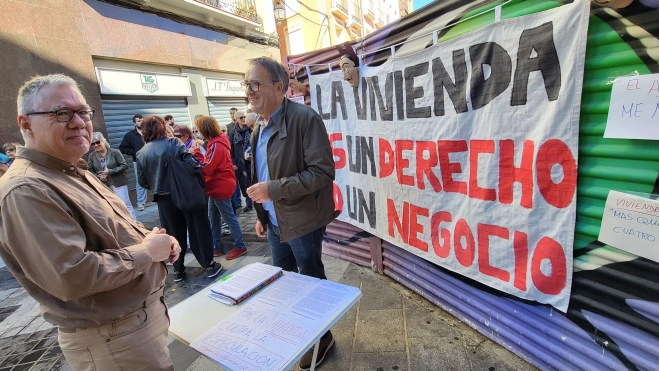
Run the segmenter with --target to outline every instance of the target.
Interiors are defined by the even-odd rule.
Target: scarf
[[[246,124],[243,128],[236,126],[235,131],[234,140],[234,144],[240,144],[242,141],[242,146],[243,152],[249,151],[250,145],[250,141],[249,141],[252,131]]]

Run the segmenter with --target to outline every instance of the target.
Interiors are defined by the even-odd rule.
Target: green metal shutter
[[[140,114],[145,117],[151,115],[157,115],[163,117],[169,114],[173,116],[177,125],[185,125],[190,126],[191,122],[186,100],[184,99],[160,99],[156,100],[130,99],[117,99],[104,97],[102,100],[102,105],[108,137],[107,138],[112,148],[118,149],[122,141],[125,134],[129,131],[134,129],[132,119],[135,114]],[[132,157],[125,156],[128,166],[128,189],[135,189],[135,174],[134,174]]]

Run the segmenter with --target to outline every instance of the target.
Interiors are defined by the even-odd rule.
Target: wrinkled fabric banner
[[[434,263],[499,290],[526,299],[549,304],[565,313],[568,306],[573,272],[572,253],[575,223],[579,118],[589,5],[587,1],[578,0],[571,4],[532,15],[501,21],[410,55],[391,58],[381,66],[360,68],[360,85],[353,89],[343,78],[343,70],[309,77],[312,107],[322,116],[328,130],[336,164],[335,203],[342,212],[339,218]]]

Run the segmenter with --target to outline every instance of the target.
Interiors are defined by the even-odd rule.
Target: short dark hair
[[[272,81],[279,81],[283,83],[283,91],[285,94],[288,88],[290,76],[288,70],[280,63],[273,59],[269,57],[261,57],[248,60],[248,64],[251,66],[259,66],[265,69],[268,73]]]
[[[133,123],[136,123],[136,119],[141,118],[139,119],[143,119],[143,116],[140,114],[136,114],[135,116],[134,114],[132,121],[133,119]]]
[[[200,116],[195,122],[195,124],[200,133],[206,140],[210,140],[218,136],[222,135],[222,132],[217,121],[214,117],[210,116]]]
[[[166,115],[165,117],[164,115],[164,120],[167,121],[174,118],[173,117],[172,115]]]
[[[233,107],[229,109],[231,110],[229,111],[237,111],[237,108]]]
[[[192,133],[191,129],[187,126],[183,125],[177,125],[174,127],[174,131],[175,133],[177,132],[181,134],[182,135],[188,135],[191,139],[192,137]]]
[[[148,116],[143,119],[141,131],[142,131],[142,137],[146,144],[147,143],[157,140],[162,139],[167,137],[165,126],[166,126],[164,119],[159,116]]]

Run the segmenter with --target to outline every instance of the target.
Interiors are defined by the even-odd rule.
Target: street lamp
[[[274,9],[274,13],[275,21],[277,26],[281,26],[282,23],[285,18],[285,10],[284,6],[280,3],[279,2],[275,5]]]

